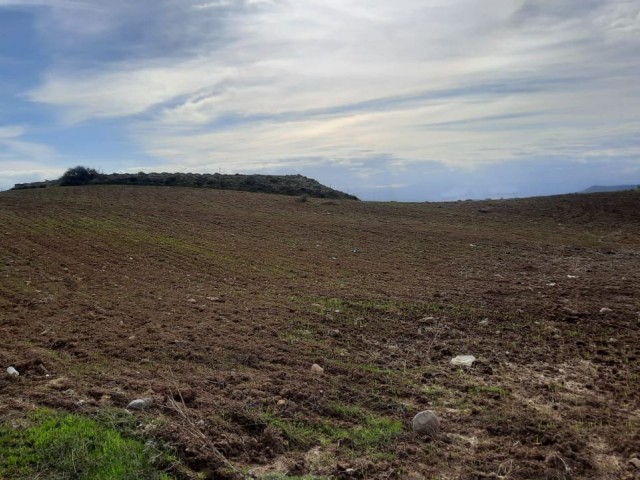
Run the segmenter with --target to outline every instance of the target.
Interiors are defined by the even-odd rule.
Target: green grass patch
[[[0,425],[0,478],[19,479],[44,478],[54,480],[126,480],[130,479],[155,480],[169,480],[174,478],[160,469],[160,465],[167,465],[174,460],[170,455],[151,443],[145,443],[137,439],[124,437],[117,429],[90,418],[79,415],[58,413],[50,410],[43,409],[32,412],[21,424],[13,425],[7,422]],[[123,424],[124,419],[111,416],[110,422]]]
[[[509,391],[501,387],[497,386],[477,386],[473,387],[473,391],[477,393],[484,394],[488,394],[497,395],[503,397],[509,396]]]
[[[371,318],[384,317],[391,315],[400,315],[411,318],[418,318],[429,315],[444,316],[452,316],[471,319],[480,319],[488,317],[499,318],[499,312],[495,312],[478,305],[409,301],[396,298],[384,299],[344,299],[324,297],[298,297],[298,302],[305,305],[315,304],[320,306],[329,313],[335,313],[336,309],[342,317],[351,321],[360,318],[364,327]]]
[[[309,448],[316,445],[327,445],[341,441],[348,441],[356,449],[374,449],[387,443],[402,432],[403,428],[401,421],[374,415],[357,407],[335,404],[328,406],[327,413],[333,416],[358,422],[359,426],[349,427],[343,427],[326,420],[315,423],[302,420],[298,421],[281,418],[269,413],[263,414],[263,420],[268,424],[280,429],[293,446],[301,448]]]
[[[440,399],[449,395],[451,392],[447,389],[443,387],[433,385],[431,386],[427,386],[423,387],[423,393],[432,399]]]
[[[260,480],[328,480],[330,477],[308,476],[290,476],[285,474],[279,473],[274,473],[272,474],[268,474],[264,476],[260,476]]]

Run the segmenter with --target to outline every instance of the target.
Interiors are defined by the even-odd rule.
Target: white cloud
[[[59,177],[62,172],[55,164],[59,157],[55,150],[51,147],[22,138],[28,131],[22,126],[7,125],[0,127],[0,189],[12,188],[13,184],[25,181],[51,179]]]
[[[320,0],[266,1],[214,0],[173,4],[161,1],[157,10],[173,14],[149,24],[149,38],[155,39],[184,30],[194,42],[184,53],[154,51],[152,56],[119,57],[105,64],[63,62],[51,71],[29,98],[58,108],[66,120],[76,122],[102,118],[137,117],[128,124],[133,138],[150,154],[166,163],[196,169],[253,169],[329,162],[353,162],[354,168],[367,168],[358,162],[381,155],[400,164],[433,160],[461,166],[558,153],[586,159],[594,155],[629,155],[637,151],[637,144],[620,141],[621,136],[638,137],[640,127],[636,119],[640,104],[640,36],[636,35],[640,19],[640,0],[587,1],[495,0],[489,5],[479,0]],[[105,18],[95,19],[87,9],[90,26],[76,35],[119,31],[130,7],[118,0]],[[60,10],[57,18],[64,23],[73,18]],[[98,3],[78,2],[84,7]],[[154,7],[145,12],[153,17]]]
[[[15,138],[20,136],[25,133],[25,129],[23,126],[13,125],[9,125],[7,126],[0,126],[0,141]]]
[[[200,3],[193,6],[194,9],[199,10],[204,10],[214,8],[221,8],[230,7],[232,4],[232,2],[228,0],[218,0],[216,1],[212,1],[204,3]]]
[[[183,95],[194,93],[201,89],[210,87],[224,80],[228,73],[223,66],[218,70],[206,67],[206,62],[195,60],[180,63],[174,66],[147,66],[143,68],[113,68],[108,71],[68,74],[52,74],[45,81],[44,85],[30,92],[29,96],[33,101],[45,103],[63,108],[65,113],[65,118],[72,122],[84,121],[89,119],[130,116],[142,113],[155,106],[172,100]]]

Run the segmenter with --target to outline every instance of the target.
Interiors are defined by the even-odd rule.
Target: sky
[[[428,201],[544,195],[578,191],[593,185],[640,184],[640,0],[109,0],[0,0],[0,190],[12,187],[14,183],[58,178],[69,166],[84,165],[105,172],[170,172],[302,174],[366,200]]]

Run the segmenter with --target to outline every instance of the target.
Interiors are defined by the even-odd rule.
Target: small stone
[[[127,338],[130,340],[135,340],[136,338],[136,336],[134,335],[132,335]]]
[[[194,298],[189,298],[187,301],[190,303],[196,303],[196,299]]]
[[[277,401],[277,405],[280,406],[285,406],[287,402],[286,401],[285,399],[281,399]]]
[[[603,314],[609,313],[613,311],[611,308],[605,307],[600,309],[600,313]]]
[[[324,369],[319,365],[314,363],[311,367],[311,369],[312,373],[317,374],[322,374],[324,373]]]
[[[476,360],[476,358],[472,355],[460,355],[455,357],[450,361],[451,365],[458,366],[466,366],[470,367]]]
[[[640,469],[640,459],[636,457],[633,458],[628,462],[637,469]]]
[[[15,376],[15,377],[19,376],[19,372],[12,366],[11,366],[6,369],[7,373],[11,376]]]
[[[330,329],[328,332],[328,336],[335,338],[340,336],[340,330],[336,329]]]
[[[433,437],[437,436],[440,430],[440,420],[434,412],[430,410],[426,410],[415,415],[412,421],[412,430],[420,435],[424,435],[429,437]]]
[[[212,302],[223,302],[223,299],[219,297],[211,296],[206,297],[206,299]]]
[[[487,318],[484,319],[479,322],[479,324],[484,326],[489,324],[489,319]]]
[[[153,401],[149,398],[145,398],[143,399],[137,399],[132,401],[128,404],[126,408],[130,410],[142,410],[146,409],[150,407]]]

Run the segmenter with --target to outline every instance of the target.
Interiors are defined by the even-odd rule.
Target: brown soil
[[[134,398],[153,397],[155,406],[139,416],[149,432],[175,443],[188,466],[212,479],[275,472],[331,478],[394,479],[453,478],[637,478],[629,459],[640,454],[640,193],[628,192],[503,201],[409,204],[318,200],[236,192],[154,187],[118,187],[104,186],[13,191],[0,194],[0,415],[43,405],[79,411],[105,406],[123,407]],[[411,417],[423,409],[433,409],[441,418],[441,434],[434,440],[419,438],[410,431]],[[361,438],[367,418],[402,422],[402,431],[368,441]],[[451,357],[469,353],[479,359],[471,369],[450,366]],[[11,364],[22,373],[14,382],[3,371]],[[324,374],[311,373],[314,362],[324,367]]]

